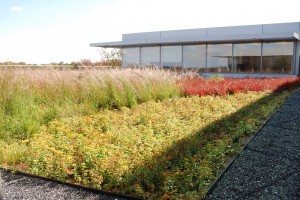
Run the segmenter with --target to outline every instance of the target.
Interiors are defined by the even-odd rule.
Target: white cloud
[[[12,11],[18,11],[16,12],[20,11],[23,11],[23,7],[18,6],[14,6],[9,9]]]

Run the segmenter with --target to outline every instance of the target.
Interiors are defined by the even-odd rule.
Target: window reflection
[[[206,45],[187,45],[183,46],[183,66],[184,68],[195,69],[200,72],[204,72],[205,70],[206,60]]]
[[[240,43],[234,44],[230,43],[224,44],[210,44],[206,45],[202,44],[192,45],[156,46],[123,48],[123,66],[127,67],[140,65],[145,66],[150,66],[177,67],[187,69],[195,69],[200,72],[204,72],[229,73],[277,73],[290,74],[292,73],[294,46],[294,42],[276,42],[262,43],[258,42],[254,43]]]
[[[265,73],[291,73],[293,54],[293,42],[275,42],[273,43],[263,43],[263,53],[262,68],[262,72]]]
[[[169,67],[182,66],[182,46],[162,46],[161,49],[161,58],[162,66],[165,67]]]
[[[141,64],[144,66],[160,66],[160,47],[141,47]]]
[[[232,44],[213,44],[207,46],[207,71],[210,72],[231,72],[232,70]]]
[[[245,43],[243,44],[234,44],[234,67],[233,71],[239,73],[256,73],[260,72],[261,52],[261,43]]]
[[[139,63],[140,61],[140,49],[139,47],[136,47],[132,48],[123,48],[123,65],[126,67],[135,66],[141,64]]]

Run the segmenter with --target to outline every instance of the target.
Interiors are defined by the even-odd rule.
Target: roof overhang
[[[249,42],[272,41],[283,41],[300,40],[299,34],[294,32],[292,33],[285,33],[263,34],[240,35],[232,35],[214,36],[210,36],[195,38],[185,38],[171,39],[149,40],[145,40],[137,41],[139,40],[129,41],[119,41],[115,42],[97,43],[91,43],[90,46],[93,47],[116,48],[130,47],[139,46],[146,46],[167,45],[171,45],[194,44],[221,43],[240,42]]]

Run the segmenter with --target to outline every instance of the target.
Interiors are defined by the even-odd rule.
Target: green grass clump
[[[51,121],[61,117],[86,115],[95,113],[102,109],[119,109],[123,106],[131,107],[137,104],[152,100],[157,101],[172,97],[180,96],[181,94],[175,83],[175,76],[168,72],[160,70],[119,69],[103,70],[77,70],[33,69],[0,69],[0,139],[9,140],[29,138],[32,134],[37,132],[41,125],[45,125]]]
[[[266,92],[249,92],[223,96],[192,97],[172,99],[156,102],[152,101],[139,105],[134,106],[130,109],[125,107],[118,110],[104,110],[95,115],[67,118],[50,122],[41,132],[30,139],[26,159],[22,160],[25,166],[30,166],[26,170],[35,174],[46,176],[65,181],[73,182],[105,190],[129,194],[144,198],[157,199],[161,198],[198,199],[203,197],[212,181],[221,173],[228,157],[236,154],[241,149],[238,142],[240,138],[253,134],[257,127],[262,124],[271,113],[283,103],[290,93],[271,94]]]
[[[15,142],[10,142],[8,143],[2,140],[0,140],[0,162],[2,167],[6,167],[13,166],[15,167],[17,163],[20,163],[23,159],[24,161],[24,155],[26,155],[28,148],[27,141]]]

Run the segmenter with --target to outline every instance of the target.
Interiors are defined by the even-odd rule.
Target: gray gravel
[[[0,171],[1,176],[0,179],[0,196],[1,194],[0,200],[46,200],[94,200],[98,199],[105,200],[125,200],[122,198],[114,197],[96,193],[94,192],[85,190],[80,188],[68,186],[54,182],[50,181],[43,180],[38,178],[28,177],[21,175],[12,175],[8,172]]]
[[[300,112],[300,90],[287,100],[283,107],[278,110],[262,128],[252,140],[248,144],[240,156],[237,157],[233,163],[223,174],[222,178],[216,183],[211,191],[207,195],[207,199],[269,199],[300,199]]]

